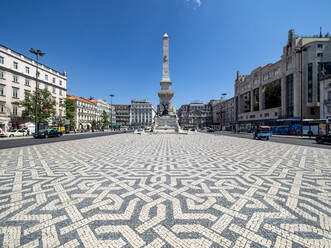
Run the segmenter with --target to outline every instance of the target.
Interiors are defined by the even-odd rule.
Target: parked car
[[[0,130],[0,137],[5,137],[5,133],[1,127]]]
[[[39,130],[39,132],[34,134],[34,138],[42,138],[55,137],[59,137],[63,135],[63,132],[57,129],[45,129],[43,130]]]
[[[8,137],[16,137],[27,136],[27,131],[24,129],[18,129],[16,130],[11,130],[5,133],[5,136]]]
[[[209,128],[208,127],[207,132],[214,132],[214,129],[213,128]]]

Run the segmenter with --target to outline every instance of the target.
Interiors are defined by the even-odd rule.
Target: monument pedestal
[[[178,133],[180,129],[176,115],[165,115],[163,116],[156,116],[155,118],[155,122],[153,132],[156,133]]]

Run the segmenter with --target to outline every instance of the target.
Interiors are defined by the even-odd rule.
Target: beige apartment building
[[[6,47],[0,44],[0,128],[7,130],[12,127],[17,129],[22,123],[29,121],[22,118],[22,109],[19,105],[20,101],[24,100],[25,92],[31,92],[35,91],[36,85],[36,67],[37,63],[36,61]],[[39,75],[38,79],[39,85],[39,89],[48,89],[52,94],[53,99],[56,101],[56,115],[50,123],[58,121],[64,113],[63,109],[60,105],[61,100],[66,97],[67,87],[67,79],[66,72],[61,73],[42,64],[38,63],[38,69]]]
[[[327,35],[322,35],[307,37],[295,36],[294,30],[290,30],[288,36],[287,44],[283,47],[283,53],[279,61],[255,69],[248,75],[241,75],[238,71],[235,83],[235,104],[236,118],[239,123],[252,123],[266,120],[296,118],[311,119],[318,119],[321,117],[320,110],[321,95],[324,95],[324,88],[320,87],[320,76],[323,68],[329,68],[331,64],[331,38]]]

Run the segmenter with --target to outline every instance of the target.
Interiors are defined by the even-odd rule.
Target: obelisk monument
[[[152,131],[162,133],[176,133],[179,131],[179,127],[175,109],[172,103],[172,97],[175,95],[171,89],[172,82],[171,82],[169,74],[169,36],[166,34],[164,34],[163,39],[163,64],[162,79],[160,83],[161,89],[158,93],[160,103],[157,108],[157,114],[155,118],[154,129]]]

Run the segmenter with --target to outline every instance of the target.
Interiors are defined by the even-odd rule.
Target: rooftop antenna
[[[320,27],[320,38],[322,38],[322,27]]]

